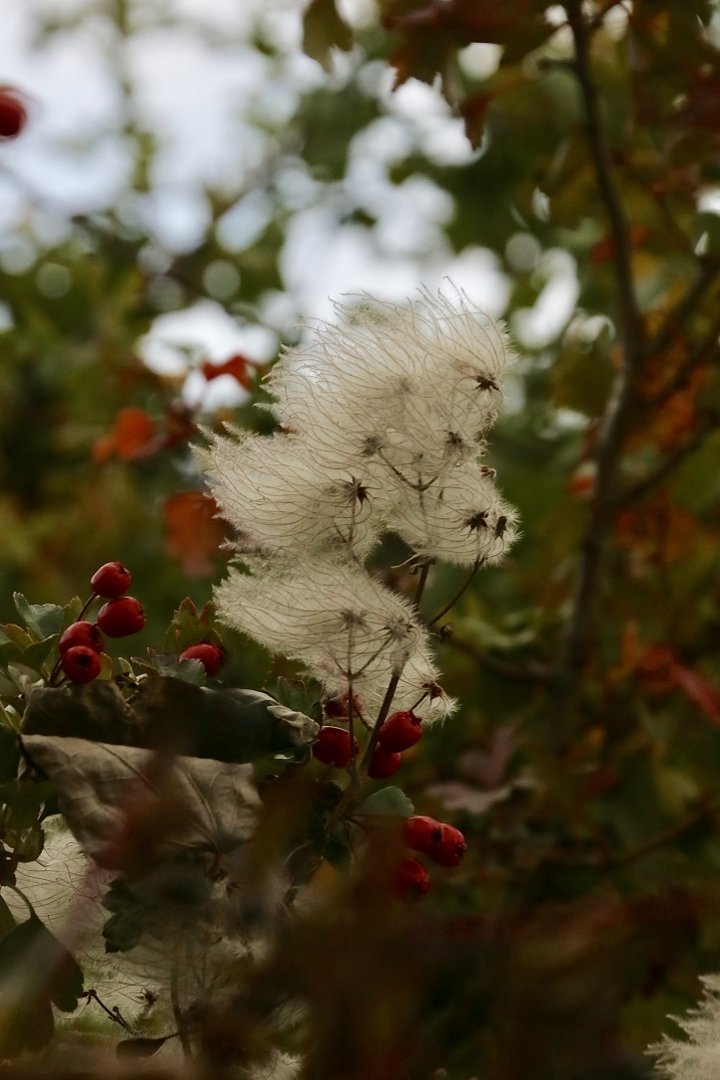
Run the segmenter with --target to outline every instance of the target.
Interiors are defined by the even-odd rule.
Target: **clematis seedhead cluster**
[[[487,434],[500,407],[503,374],[513,357],[503,327],[470,304],[465,294],[422,291],[406,304],[381,303],[365,295],[336,307],[337,323],[316,325],[309,344],[287,350],[266,380],[279,430],[269,437],[232,430],[212,436],[202,458],[212,492],[225,518],[235,527],[237,552],[242,562],[216,590],[219,616],[274,651],[304,662],[330,695],[343,694],[351,685],[371,709],[381,703],[391,677],[399,680],[394,700],[396,708],[410,708],[422,696],[427,719],[443,718],[454,704],[440,689],[426,630],[413,604],[381,583],[365,566],[368,558],[384,533],[396,533],[419,560],[443,561],[470,568],[498,563],[517,536],[516,513],[499,495],[492,471],[483,462]]]

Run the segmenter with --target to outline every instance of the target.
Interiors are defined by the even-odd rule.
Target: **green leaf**
[[[409,817],[414,813],[414,804],[402,790],[395,786],[389,786],[372,793],[361,805],[356,812],[361,815],[387,815]]]
[[[303,19],[303,49],[306,54],[319,63],[327,71],[332,70],[332,49],[337,48],[343,51],[351,51],[353,44],[353,35],[351,30],[338,13],[334,0],[311,0]]]
[[[136,747],[109,745],[76,738],[29,735],[22,740],[32,760],[50,777],[57,791],[60,809],[84,851],[100,864],[115,869],[135,870],[176,852],[179,845],[226,852],[236,850],[253,832],[259,800],[251,766],[187,757],[169,759],[165,752],[158,754]],[[112,843],[122,835],[123,844]]]
[[[152,676],[174,677],[194,685],[204,685],[207,677],[205,667],[200,661],[195,659],[185,660],[173,654],[162,653],[148,649],[149,661],[133,657],[134,670]]]
[[[54,1031],[52,1004],[63,1011],[73,1012],[83,991],[83,972],[73,957],[35,915],[28,920],[11,930],[0,941],[0,1010],[3,1020],[0,1030],[0,1054],[4,1057],[15,1057],[24,1050],[36,1052],[51,1041]]]
[[[60,633],[65,624],[65,610],[58,605],[50,604],[30,604],[20,592],[14,592],[13,597],[16,609],[20,617],[26,625],[39,640]]]

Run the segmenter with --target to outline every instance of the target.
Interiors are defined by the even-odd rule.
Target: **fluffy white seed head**
[[[444,471],[427,487],[406,483],[394,476],[385,491],[387,526],[399,535],[418,554],[463,566],[488,565],[498,562],[517,537],[516,513],[499,495],[489,470],[477,460],[464,462]]]
[[[461,444],[473,451],[497,416],[503,371],[513,358],[503,329],[459,293],[451,298],[423,290],[415,301],[401,305],[377,302],[365,296],[355,306],[337,305],[338,324],[317,326],[314,339],[306,346],[288,351],[269,376],[266,384],[276,400],[271,409],[284,429],[303,434],[314,444],[317,453],[338,463],[394,446],[405,450],[405,463],[418,451],[426,453],[430,469],[445,461],[450,437],[457,436],[454,453]]]
[[[224,621],[255,638],[270,650],[304,662],[331,693],[351,678],[360,693],[381,683],[386,687],[391,676],[402,671],[411,660],[419,662],[427,654],[427,636],[409,603],[385,587],[362,568],[335,561],[301,558],[282,564],[257,566],[254,574],[246,576],[235,570],[216,590],[217,609]]]
[[[214,496],[224,515],[236,529],[238,551],[249,554],[266,554],[326,550],[330,552],[343,551],[362,559],[367,555],[377,539],[380,524],[373,512],[374,493],[361,467],[342,469],[317,460],[300,438],[285,434],[264,437],[232,433],[224,436],[213,436],[204,456],[208,480]]]
[[[659,1074],[667,1080],[713,1080],[720,1075],[720,975],[704,977],[705,995],[698,1008],[685,1017],[675,1019],[688,1038],[682,1041],[666,1037],[663,1042],[650,1048],[650,1053],[657,1057]]]

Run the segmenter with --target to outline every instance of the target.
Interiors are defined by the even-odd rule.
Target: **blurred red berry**
[[[0,89],[0,137],[8,139],[17,137],[25,126],[27,119],[27,111],[22,101],[11,89]]]
[[[100,672],[102,663],[99,654],[92,648],[82,645],[77,645],[69,648],[62,654],[61,665],[63,670],[70,680],[76,683],[88,683],[94,680]]]
[[[120,637],[129,635],[140,631],[145,623],[145,616],[143,608],[136,598],[129,596],[123,596],[118,598],[109,600],[101,608],[98,614],[97,623],[101,630],[110,637]]]
[[[441,824],[441,841],[427,852],[428,856],[440,865],[447,867],[456,867],[464,856],[467,847],[463,832],[449,824]]]
[[[406,819],[404,826],[404,838],[409,847],[420,852],[427,853],[433,848],[440,844],[442,838],[441,823],[432,817],[419,815],[415,815]]]
[[[373,779],[382,779],[390,776],[397,772],[402,763],[402,755],[398,752],[388,750],[383,746],[376,746],[368,768],[368,776]]]
[[[394,884],[395,891],[401,898],[419,898],[426,895],[430,887],[430,878],[427,869],[418,861],[414,859],[403,859],[395,873]]]
[[[404,827],[404,837],[409,847],[426,855],[439,865],[450,867],[457,866],[465,854],[466,843],[462,832],[453,826],[426,816],[414,815],[406,820]]]
[[[389,716],[381,726],[378,736],[378,741],[384,750],[399,752],[406,750],[418,742],[422,735],[422,719],[410,711],[398,711]]]
[[[210,643],[204,642],[188,647],[180,653],[180,660],[190,660],[194,659],[200,661],[204,667],[207,675],[212,678],[220,669],[224,661],[224,650],[220,646]]]
[[[97,653],[101,653],[104,647],[103,636],[96,624],[82,619],[72,624],[64,631],[59,640],[58,647],[61,654],[73,647],[82,646],[88,647]]]
[[[92,576],[90,584],[95,594],[107,599],[118,598],[126,593],[132,580],[130,571],[119,561],[104,563]]]
[[[313,747],[313,756],[322,763],[342,768],[346,767],[360,748],[357,739],[352,740],[349,731],[341,728],[330,726],[323,726]]]

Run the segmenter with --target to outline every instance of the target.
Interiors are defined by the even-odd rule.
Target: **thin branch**
[[[477,558],[472,568],[468,577],[460,588],[450,601],[431,619],[427,621],[426,626],[431,627],[448,613],[464,594],[471,584],[477,574],[481,564],[481,560]]]
[[[720,415],[713,411],[706,413],[703,423],[694,434],[673,452],[664,459],[657,468],[620,493],[617,500],[617,506],[627,505],[643,498],[666,479],[685,459],[702,446],[708,437],[720,428]]]
[[[696,368],[712,357],[713,353],[718,351],[720,335],[720,315],[714,321],[710,330],[703,339],[692,351],[670,381],[651,402],[656,407],[662,405],[675,393],[683,387]]]
[[[603,864],[603,868],[612,869],[619,869],[627,866],[668,845],[700,823],[720,811],[720,800],[716,798],[703,804],[676,824],[656,834],[637,846],[608,859]]]
[[[654,338],[647,343],[646,354],[651,357],[662,354],[671,342],[675,334],[694,312],[705,295],[716,279],[720,270],[720,264],[717,260],[709,259],[703,259],[700,264],[700,269],[695,279],[688,287],[685,293],[667,315]]]
[[[532,682],[543,684],[552,684],[556,677],[552,669],[536,662],[518,663],[505,659],[487,651],[478,645],[453,635],[447,638],[445,642],[449,647],[453,648],[500,675],[514,681]]]
[[[618,299],[620,334],[623,346],[622,362],[610,394],[601,424],[595,455],[596,482],[580,553],[580,560],[574,597],[563,643],[558,686],[558,736],[563,739],[567,734],[567,720],[576,690],[578,674],[584,665],[599,597],[602,566],[607,545],[611,509],[619,476],[624,430],[634,397],[633,380],[642,358],[642,327],[632,270],[628,220],[612,167],[610,151],[600,112],[598,90],[592,75],[589,46],[592,28],[585,22],[580,1],[574,0],[566,6],[575,46],[575,70],[584,108],[586,133],[601,197],[610,224]]]

